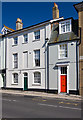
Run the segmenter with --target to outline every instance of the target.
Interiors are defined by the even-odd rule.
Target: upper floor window
[[[34,54],[35,66],[40,66],[40,50],[36,50],[35,49]]]
[[[18,54],[16,53],[17,54],[13,54],[13,62],[14,68],[18,68]]]
[[[14,45],[17,45],[18,43],[18,37],[14,37]]]
[[[40,30],[35,32],[34,31],[34,36],[35,40],[41,39],[40,38]]]
[[[24,34],[24,43],[27,43],[28,41],[28,34]]]
[[[35,72],[34,75],[34,83],[42,84],[41,83],[41,73],[39,72]]]
[[[23,52],[23,67],[26,68],[28,67],[28,51],[24,51],[26,52]]]
[[[59,45],[59,58],[61,59],[62,58],[66,58],[68,56],[67,53],[68,52],[67,49],[67,44],[61,44],[63,45]]]
[[[18,83],[18,75],[19,74],[15,73],[13,75],[13,83]]]
[[[67,32],[71,32],[71,20],[67,20],[67,21],[60,22],[59,25],[59,33],[62,34]]]

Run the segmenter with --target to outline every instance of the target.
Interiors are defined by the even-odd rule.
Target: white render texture
[[[6,79],[6,87],[11,88],[23,88],[24,90],[24,77],[23,75],[25,72],[28,73],[28,89],[45,89],[45,38],[50,38],[51,27],[49,23],[45,23],[47,24],[40,25],[33,27],[33,28],[22,32],[22,30],[19,34],[18,32],[7,37],[7,62]],[[40,67],[35,67],[34,64],[34,50],[39,50],[40,48]],[[41,83],[40,85],[36,84],[34,84],[34,76],[33,78],[34,72],[40,72],[41,74]],[[13,68],[13,55],[14,53],[18,53],[18,68],[16,69]],[[23,62],[23,52],[24,52],[27,51],[28,53],[28,67],[26,68],[24,67]],[[13,78],[13,73],[18,73],[18,84],[12,84]],[[36,30],[40,30],[40,40],[34,40],[34,31],[38,31]],[[23,41],[23,36],[24,34],[28,34],[28,43],[24,44]],[[15,37],[18,36],[18,45],[16,46],[13,45],[13,38]]]

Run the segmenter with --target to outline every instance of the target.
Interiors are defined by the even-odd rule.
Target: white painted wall
[[[0,41],[0,71],[4,69],[5,69],[5,39],[3,37],[3,40],[1,36]],[[0,74],[0,87],[3,87],[3,79],[1,71]]]
[[[37,27],[37,25],[34,29],[34,27],[31,29],[23,32],[17,33],[13,35],[7,37],[7,69],[6,74],[7,72],[6,77],[6,87],[11,88],[24,88],[24,84],[23,73],[26,72],[28,73],[28,88],[31,89],[45,89],[45,38],[50,38],[51,28],[50,24],[49,23],[42,25]],[[38,50],[36,49],[40,49],[40,67],[35,67],[33,63],[34,63],[33,60],[34,54],[34,50]],[[41,73],[41,85],[36,85],[38,84],[34,85],[33,83],[33,79],[34,81],[33,76],[34,72],[36,72],[37,71]],[[18,69],[13,69],[13,55],[14,53],[18,53]],[[24,68],[23,61],[23,52],[24,52],[27,51],[28,53],[28,67],[26,68]],[[13,84],[12,83],[12,74],[14,73],[18,73],[19,77],[18,75],[18,83],[17,85]],[[34,31],[37,31],[35,30],[40,30],[40,40],[36,41],[34,41]],[[28,42],[27,44],[23,44],[23,34],[25,34],[28,33]],[[18,36],[18,45],[16,46],[12,46],[13,44],[13,37],[16,37],[14,36]]]

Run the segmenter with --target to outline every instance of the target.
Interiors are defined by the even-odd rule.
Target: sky
[[[2,5],[2,25],[4,24],[9,27],[15,30],[16,30],[16,22],[17,18],[21,18],[23,23],[23,28],[28,27],[28,26],[36,24],[47,20],[51,20],[52,18],[52,8],[54,5],[54,3],[52,2],[3,2]],[[73,5],[77,3],[78,2],[57,2],[57,3],[59,10],[60,17],[64,16],[62,17],[66,18],[73,17],[74,19],[78,19],[78,15]]]

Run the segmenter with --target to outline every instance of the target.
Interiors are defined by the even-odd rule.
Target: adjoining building
[[[4,34],[0,34],[0,87],[2,88],[6,87],[6,57],[7,53],[6,49],[7,47],[5,34],[9,33],[10,32],[14,31],[14,30],[4,25],[4,27],[3,27],[1,32]]]
[[[48,61],[49,59],[48,66],[48,71],[49,81],[48,85],[49,90],[51,90],[60,93],[67,93],[67,94],[71,93],[75,94],[79,94],[79,78],[78,74],[79,70],[79,62],[78,64],[79,58],[79,45],[78,28],[78,21],[73,19],[74,18],[70,18],[66,19],[60,20],[53,22],[51,36],[48,45]]]
[[[74,5],[75,8],[78,13],[79,19],[78,17],[78,21],[79,25],[78,24],[79,30],[79,36],[81,36],[80,42],[79,45],[79,82],[80,80],[79,87],[80,95],[82,95],[83,97],[83,2],[81,2],[79,3]],[[80,32],[81,29],[81,34]]]
[[[3,87],[5,84],[6,71],[5,66],[5,40],[2,35],[1,33],[0,38],[0,87]]]

